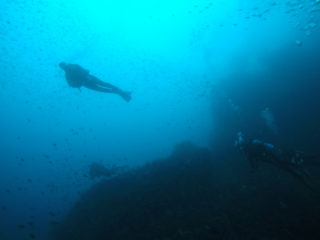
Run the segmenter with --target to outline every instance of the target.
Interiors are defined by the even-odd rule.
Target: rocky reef
[[[274,169],[269,169],[255,179],[245,170],[248,166],[240,167],[233,171],[237,164],[233,163],[233,168],[215,160],[218,156],[212,156],[208,149],[200,148],[189,142],[184,142],[176,146],[172,154],[168,158],[156,160],[140,168],[130,170],[111,178],[102,180],[96,184],[83,195],[65,219],[53,229],[53,235],[55,239],[64,240],[101,239],[116,240],[175,240],[184,239],[189,240],[196,239],[200,240],[213,239],[302,239],[317,239],[320,235],[318,227],[320,213],[319,202],[311,197],[306,197],[305,189],[297,187],[296,182],[281,181],[273,176],[282,176]]]

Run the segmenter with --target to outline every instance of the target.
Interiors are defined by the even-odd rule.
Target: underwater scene
[[[320,239],[320,0],[121,0],[0,0],[0,240],[230,240],[247,240]]]

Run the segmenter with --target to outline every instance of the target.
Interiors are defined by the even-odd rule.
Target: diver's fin
[[[122,91],[124,92],[120,92],[122,93],[120,94],[123,99],[128,102],[130,101],[132,97],[131,96],[131,92],[126,91]]]

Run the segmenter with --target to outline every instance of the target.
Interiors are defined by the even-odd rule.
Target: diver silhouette
[[[249,161],[252,168],[257,168],[258,162],[265,162],[273,165],[284,171],[289,173],[310,189],[314,190],[318,184],[315,180],[309,173],[305,167],[305,165],[320,165],[320,163],[317,156],[307,155],[301,152],[293,150],[289,151],[284,151],[276,147],[272,144],[256,139],[249,141],[244,140],[243,134],[239,131],[235,145],[237,148],[238,146],[239,151],[244,154],[248,161]]]
[[[101,92],[109,93],[113,93],[118,95],[122,97],[125,101],[129,102],[131,99],[131,93],[127,91],[124,91],[117,87],[109,83],[101,81],[101,80],[94,76],[90,74],[89,75],[89,70],[83,69],[80,65],[76,64],[68,64],[64,62],[62,62],[58,65],[64,70],[66,80],[71,87],[76,88],[85,87],[89,89]]]

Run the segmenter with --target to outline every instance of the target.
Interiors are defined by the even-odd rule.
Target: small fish
[[[19,229],[24,229],[25,226],[23,225],[17,225],[16,227]]]
[[[29,221],[26,223],[30,226],[33,226],[33,222]]]

